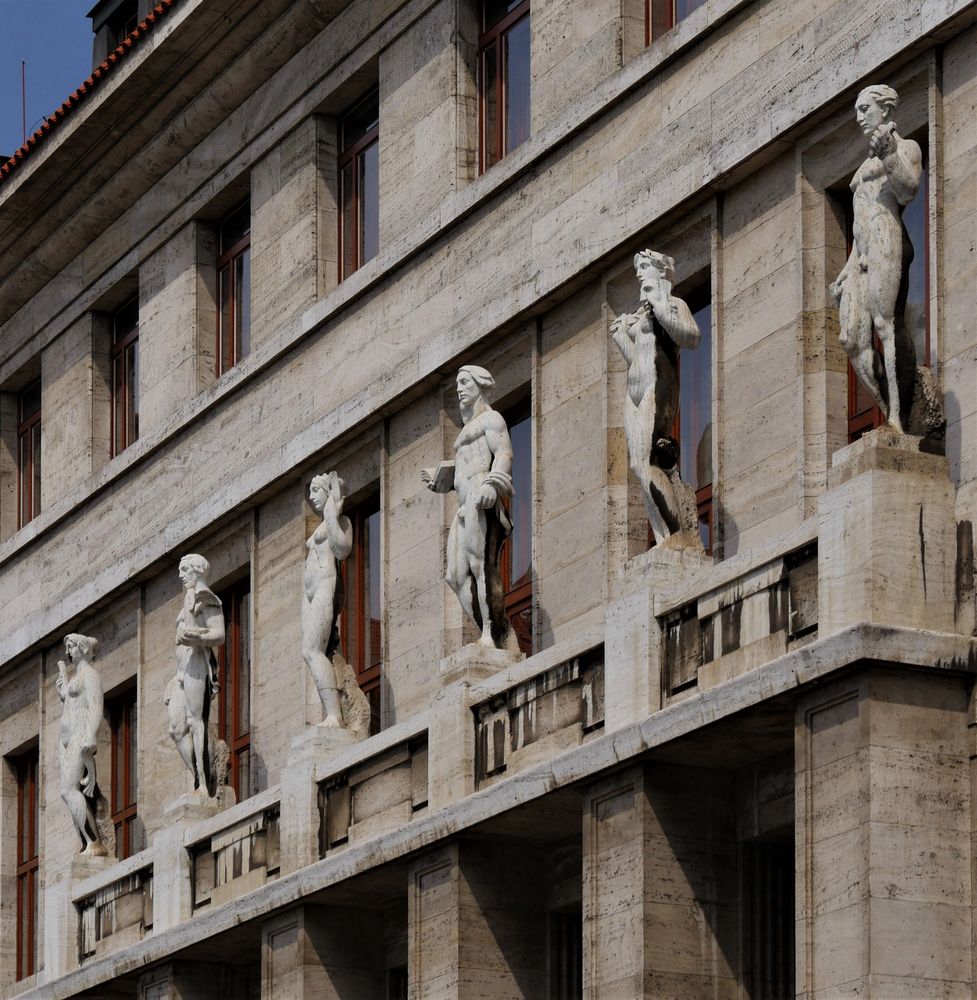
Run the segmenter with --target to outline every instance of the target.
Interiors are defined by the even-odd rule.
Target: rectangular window
[[[251,278],[250,249],[250,201],[246,201],[226,217],[219,226],[218,289],[217,353],[217,376],[221,375],[247,356],[250,350],[250,282]]]
[[[380,727],[382,654],[381,615],[381,517],[378,494],[347,512],[351,522],[353,534],[353,550],[343,564],[345,599],[340,628],[344,656],[353,669],[360,687],[371,703],[371,733],[378,732]]]
[[[137,817],[137,689],[133,687],[109,702],[108,709],[111,737],[111,810],[115,833],[116,857],[123,861],[141,848],[136,827]]]
[[[35,750],[24,755],[15,762],[17,778],[17,886],[16,979],[21,980],[34,974],[37,966],[38,889],[38,871],[39,797],[38,780],[39,752]]]
[[[680,401],[676,437],[680,445],[680,477],[692,486],[696,493],[700,535],[707,554],[712,554],[712,501],[713,497],[712,446],[712,355],[711,332],[711,293],[707,284],[697,293],[689,294],[687,300],[701,334],[699,346],[694,350],[681,350],[679,356]]]
[[[40,513],[41,489],[41,383],[39,379],[21,393],[18,402],[18,527],[23,527]]]
[[[912,336],[915,347],[917,365],[932,366],[929,307],[929,242],[928,175],[924,155],[924,165],[920,186],[915,198],[903,211],[903,224],[913,250],[908,279],[908,290],[903,318]],[[852,443],[868,432],[885,424],[885,416],[867,388],[862,384],[849,361],[847,366],[848,406],[848,441]],[[850,255],[853,244],[854,212],[851,192],[847,190],[843,195],[845,211],[846,241],[846,253]],[[879,360],[879,372],[882,364],[881,344],[876,336],[875,345]],[[909,418],[906,414],[903,426]]]
[[[506,614],[515,633],[521,650],[528,656],[533,653],[533,631],[532,498],[532,422],[529,399],[504,413],[512,444],[514,460],[512,473],[515,495],[505,503],[513,523],[513,530],[503,547],[500,567],[505,594]]]
[[[794,849],[792,840],[787,842],[771,841],[746,842],[740,845],[743,894],[742,904],[743,914],[741,937],[741,984],[747,996],[754,998],[794,997],[796,970],[794,938],[795,934]]]
[[[113,318],[113,336],[111,352],[112,379],[111,386],[112,430],[112,456],[119,454],[138,438],[139,384],[139,324],[138,299],[135,298],[116,312]]]
[[[340,119],[339,144],[340,151],[338,163],[340,212],[339,217],[339,281],[343,280],[376,256],[378,249],[379,219],[379,102],[378,91],[373,91],[362,99]]]
[[[481,27],[478,50],[479,132],[479,168],[482,173],[528,139],[530,134],[530,0],[483,0]]]
[[[582,976],[583,963],[582,956],[583,928],[581,911],[553,912],[548,914],[548,1000],[581,1000],[583,995]]]
[[[240,802],[251,795],[250,755],[250,699],[251,665],[250,656],[251,598],[249,581],[245,580],[220,594],[225,620],[225,643],[218,649],[218,672],[219,694],[218,736],[227,743],[230,755],[228,781]]]
[[[698,8],[704,5],[705,0],[645,0],[646,45],[659,38]]]

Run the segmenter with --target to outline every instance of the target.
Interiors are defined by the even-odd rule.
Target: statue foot
[[[101,843],[91,842],[79,853],[84,856],[95,857],[104,857],[108,856],[108,851]]]
[[[492,638],[490,633],[486,634],[483,633],[477,641],[477,645],[484,647],[493,649],[497,648],[495,643]]]
[[[342,721],[336,716],[330,713],[323,721],[321,725],[325,727],[336,728],[342,729],[343,727]]]

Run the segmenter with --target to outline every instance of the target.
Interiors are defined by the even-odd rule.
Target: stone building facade
[[[977,4],[971,0],[525,0],[170,0],[133,4],[97,4],[94,75],[0,172],[0,996],[377,1000],[637,998],[964,1000],[977,983],[973,676],[977,668],[973,526],[977,513]],[[915,255],[909,309],[918,352],[944,395],[946,437],[929,448],[879,429],[849,372],[828,287],[847,259],[852,175],[867,154],[852,108],[863,85],[884,82],[899,91],[898,130],[922,146],[926,181],[904,217]],[[628,461],[622,418],[626,370],[609,328],[635,302],[634,254],[646,247],[668,253],[703,340],[682,358],[679,437],[709,556],[654,545]],[[463,362],[488,367],[513,437],[516,530],[504,561],[509,607],[526,657],[488,666],[443,577],[454,498],[425,490],[419,472],[449,456],[460,425],[454,375]],[[347,567],[344,650],[375,710],[371,736],[326,750],[315,737],[323,713],[303,657],[299,609],[312,476],[334,468],[344,478],[355,539]],[[187,552],[205,553],[228,628],[212,719],[230,754],[220,808],[194,809],[190,777],[168,735],[164,692],[174,672],[174,624],[183,602],[176,566]],[[83,857],[60,792],[58,664],[68,632],[96,637],[105,704],[96,757],[113,857]]]

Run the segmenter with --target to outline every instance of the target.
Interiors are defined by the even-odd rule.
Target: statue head
[[[74,664],[82,660],[90,661],[94,658],[97,645],[97,640],[93,637],[72,633],[64,637],[65,652]]]
[[[643,295],[652,289],[660,286],[667,282],[670,286],[674,281],[675,274],[674,267],[674,259],[664,253],[644,250],[636,254],[634,258],[634,265],[636,274],[639,280]]]
[[[179,566],[179,575],[184,587],[188,589],[196,586],[199,581],[205,580],[210,568],[209,560],[198,554],[189,554],[181,558]]]
[[[333,471],[325,474],[315,476],[311,481],[309,499],[314,508],[321,513],[329,496],[332,495],[337,504],[344,498],[345,482],[339,477],[337,472]]]
[[[887,122],[898,105],[898,94],[894,89],[886,85],[872,85],[863,89],[858,95],[855,102],[856,120],[864,134],[871,136],[879,126]]]
[[[493,377],[486,369],[476,365],[465,365],[459,369],[456,380],[456,385],[459,401],[463,407],[472,407],[480,398],[488,402],[490,391],[495,387],[495,381]]]

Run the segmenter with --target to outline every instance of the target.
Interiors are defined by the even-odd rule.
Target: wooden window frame
[[[867,408],[857,412],[859,381],[850,360],[846,359],[847,383],[846,387],[847,409],[847,442],[852,444],[867,433],[884,425],[887,420],[880,406],[874,402]],[[930,223],[928,210],[923,212],[925,340],[923,365],[930,368],[932,343],[930,293]],[[845,221],[846,261],[850,256],[854,244],[853,230],[854,218],[853,199],[845,198]],[[927,158],[924,151],[924,182],[922,186],[924,201],[928,207],[929,185],[930,181]],[[881,354],[882,347],[877,335],[873,332],[875,350]],[[917,366],[921,363],[917,357]]]
[[[123,305],[113,316],[113,338],[110,352],[111,370],[111,457],[118,455],[138,438],[138,410],[133,410],[133,425],[131,439],[129,435],[128,419],[122,421],[121,434],[118,422],[120,408],[128,418],[129,404],[129,366],[135,358],[134,366],[138,373],[138,350],[139,334],[138,301],[134,298]],[[136,324],[120,336],[119,319],[134,303],[136,304]],[[129,348],[134,346],[134,352],[130,355]],[[120,384],[122,390],[121,399],[119,395]],[[118,377],[121,368],[121,381]]]
[[[33,975],[37,970],[37,932],[39,864],[38,836],[39,830],[39,751],[35,749],[18,758],[15,763],[17,779],[17,851],[16,980],[20,981]],[[24,847],[25,839],[27,843],[26,853]]]
[[[340,631],[343,654],[352,668],[359,687],[368,696],[381,688],[383,662],[382,657],[382,622],[375,662],[366,664],[366,625],[368,616],[366,561],[366,522],[374,515],[382,512],[379,493],[373,493],[344,513],[350,518],[353,537],[353,549],[341,567],[345,599],[340,617]],[[371,714],[371,732],[378,731],[380,719],[374,718],[375,712]],[[350,566],[354,574],[357,593],[353,592],[349,578]],[[354,655],[350,656],[350,639],[353,639]],[[382,588],[382,564],[380,568]]]
[[[218,736],[226,742],[229,752],[229,782],[240,802],[251,795],[250,789],[241,789],[241,762],[246,753],[250,759],[251,743],[251,700],[250,681],[251,673],[249,668],[248,715],[246,727],[239,728],[242,700],[242,654],[246,651],[250,661],[250,651],[242,649],[241,632],[243,597],[248,596],[248,615],[251,610],[251,588],[249,579],[245,578],[222,591],[220,596],[225,616],[225,641],[217,650],[219,688],[218,701]],[[234,709],[233,718],[228,720],[228,692]],[[251,624],[249,620],[247,634],[250,642]],[[249,786],[251,769],[249,760]]]
[[[645,47],[649,46],[652,42],[660,38],[684,19],[678,17],[678,0],[645,0]],[[653,12],[656,4],[664,4],[664,22],[657,34],[653,31]],[[701,2],[698,6],[704,6]],[[691,16],[691,12],[686,17]]]
[[[22,528],[41,512],[39,498],[34,496],[34,481],[36,473],[34,459],[34,436],[40,434],[43,404],[39,405],[37,411],[25,418],[23,415],[24,403],[27,394],[36,388],[40,394],[41,388],[41,379],[32,382],[19,393],[18,400],[17,451],[17,474],[18,528]],[[27,510],[25,510],[24,498],[25,484],[28,496]]]
[[[480,33],[478,41],[477,80],[479,118],[478,122],[479,152],[478,159],[480,176],[488,169],[488,154],[491,149],[495,154],[495,163],[504,158],[508,121],[505,111],[506,101],[505,66],[503,60],[503,41],[505,35],[530,14],[530,0],[525,0],[488,29],[484,26],[486,6],[482,0],[480,14]],[[487,77],[486,68],[488,51],[494,44],[497,62],[497,97],[498,109],[495,132],[490,146],[486,132]]]
[[[216,262],[217,284],[217,311],[215,364],[217,377],[232,369],[246,356],[247,352],[239,354],[237,328],[237,309],[238,287],[236,261],[251,247],[250,208],[250,198],[237,205],[232,211],[227,213],[219,225],[218,230],[220,240],[224,224],[247,204],[249,208],[249,231],[228,248],[221,250]],[[226,270],[230,284],[229,299],[230,304],[229,321],[232,332],[230,340],[230,358],[225,358],[223,354],[223,311],[222,280]],[[250,296],[250,280],[243,293]]]
[[[364,155],[379,139],[379,113],[377,125],[351,144],[342,148],[338,156],[337,169],[339,205],[338,218],[338,278],[341,283],[367,262],[364,258],[360,235],[364,194],[361,188],[359,165]],[[353,216],[352,251],[352,262],[349,270],[345,271],[346,241],[349,236],[345,230],[345,189],[344,170],[352,163],[352,190],[350,202]],[[379,91],[375,88],[354,103],[339,119],[339,140],[343,142],[345,123],[359,108],[376,99],[379,111]]]
[[[111,816],[115,831],[116,857],[121,861],[134,854],[134,827],[138,812],[137,800],[138,792],[136,777],[137,761],[133,759],[133,744],[138,725],[137,689],[133,686],[112,699],[108,703],[111,739]]]

